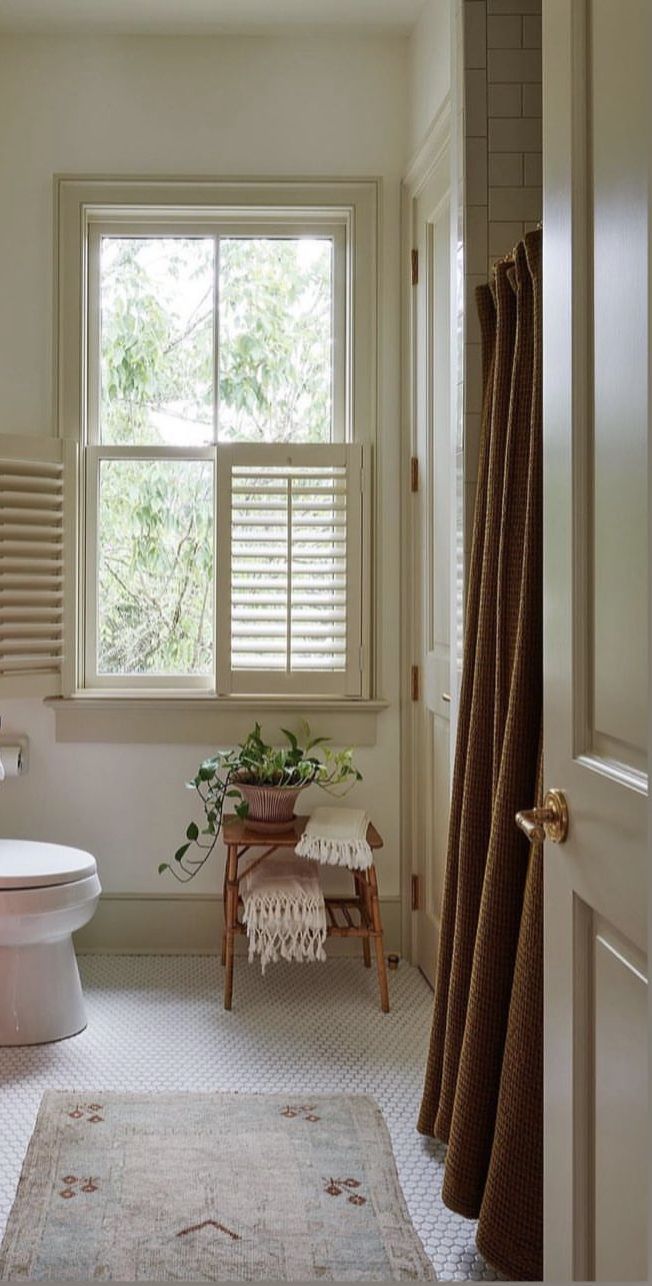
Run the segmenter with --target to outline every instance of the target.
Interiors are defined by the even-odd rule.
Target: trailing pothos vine
[[[195,776],[186,786],[196,792],[201,802],[205,823],[202,829],[192,820],[186,830],[186,841],[177,849],[171,862],[160,862],[159,874],[169,871],[179,883],[187,883],[195,877],[212,855],[221,831],[225,804],[228,799],[238,800],[233,810],[242,820],[247,818],[249,805],[238,788],[239,784],[275,787],[304,787],[313,784],[327,792],[341,797],[363,777],[353,763],[352,749],[331,750],[326,737],[312,737],[308,723],[303,722],[300,730],[303,746],[292,731],[282,729],[288,744],[279,748],[266,744],[261,735],[261,726],[257,723],[242,743],[226,751],[219,751],[201,763]]]

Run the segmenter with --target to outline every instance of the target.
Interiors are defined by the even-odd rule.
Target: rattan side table
[[[235,935],[247,932],[238,914],[242,906],[240,883],[246,873],[279,850],[295,848],[308,820],[307,816],[296,817],[291,826],[280,834],[266,835],[251,828],[233,813],[224,818],[222,833],[227,852],[224,880],[224,929],[222,949],[222,962],[225,967],[224,1006],[229,1011],[232,1006]],[[382,1012],[389,1012],[389,994],[384,952],[384,939],[379,903],[376,869],[373,863],[367,870],[350,872],[353,878],[354,890],[351,896],[326,897],[325,901],[328,924],[327,936],[361,938],[364,963],[367,968],[371,966],[371,942],[374,946]],[[367,840],[372,850],[381,849],[384,841],[371,823],[367,832]],[[240,860],[248,854],[252,857],[245,869],[239,870]]]

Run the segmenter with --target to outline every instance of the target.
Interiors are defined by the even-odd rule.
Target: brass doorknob
[[[557,789],[549,789],[546,794],[542,806],[518,812],[515,819],[518,826],[532,843],[542,843],[546,838],[554,843],[562,843],[567,839],[569,821],[567,803],[563,792]]]

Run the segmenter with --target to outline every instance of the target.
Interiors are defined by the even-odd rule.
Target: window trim
[[[296,720],[307,718],[315,735],[328,735],[333,746],[374,746],[377,740],[377,719],[388,707],[388,702],[376,699],[293,697],[215,697],[197,692],[135,693],[101,691],[79,693],[70,697],[45,696],[46,703],[55,716],[56,742],[73,742],[210,745],[227,746],[240,741],[250,729],[255,719],[264,723],[265,736],[282,738],[282,727],[296,727]]]
[[[195,230],[214,224],[218,212],[221,232],[241,230],[245,221],[252,231],[273,230],[273,211],[278,215],[277,228],[287,232],[289,223],[303,221],[312,228],[342,228],[345,215],[350,249],[347,259],[346,312],[352,323],[346,336],[349,377],[345,391],[346,417],[356,426],[355,443],[374,445],[376,434],[377,388],[377,277],[379,180],[287,180],[128,178],[60,176],[56,177],[55,226],[55,417],[57,434],[83,441],[85,412],[88,402],[88,373],[81,355],[88,350],[87,311],[89,269],[88,234],[90,227],[114,226],[118,215],[122,229],[129,228],[129,216],[138,208],[138,230],[144,229],[143,210],[148,206],[157,212],[156,229],[191,224]],[[125,685],[121,678],[107,690],[85,687],[85,554],[83,537],[87,500],[81,495],[75,534],[76,564],[68,584],[68,597],[76,622],[74,647],[67,649],[63,689],[65,697],[105,700],[113,695],[148,701],[147,684]],[[375,693],[371,593],[374,558],[369,540],[362,579],[364,642],[368,661],[366,693]],[[212,684],[199,692],[173,678],[171,685],[154,680],[152,695],[208,699],[219,704],[231,702],[234,698],[216,695]],[[285,706],[295,697],[286,693],[260,695],[261,704]],[[343,700],[360,703],[361,697],[324,696],[324,702],[334,707]],[[198,448],[182,449],[184,458],[194,458]],[[369,486],[373,453],[365,470]],[[379,710],[383,702],[371,702]],[[315,699],[306,693],[306,703]]]

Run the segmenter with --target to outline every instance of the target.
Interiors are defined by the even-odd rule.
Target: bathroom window
[[[369,697],[370,468],[370,403],[359,379],[369,371],[369,313],[365,319],[365,273],[373,301],[371,259],[356,263],[355,211],[345,205],[225,208],[188,207],[172,212],[151,202],[144,207],[82,204],[79,434],[81,445],[77,654],[69,695],[81,692],[239,695]],[[74,374],[67,365],[60,376],[60,409],[74,401]],[[63,293],[73,300],[73,283],[65,279]]]

